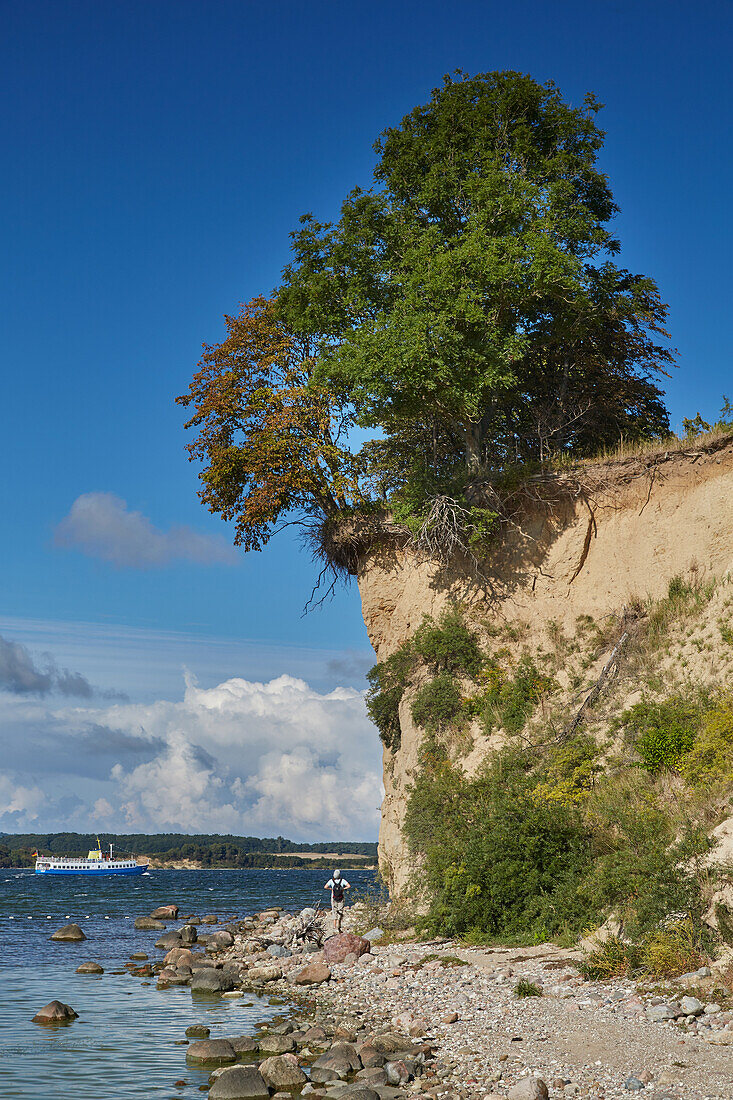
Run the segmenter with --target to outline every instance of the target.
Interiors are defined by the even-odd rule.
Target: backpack
[[[336,902],[340,902],[344,900],[344,888],[341,880],[334,882],[332,890],[332,899]]]

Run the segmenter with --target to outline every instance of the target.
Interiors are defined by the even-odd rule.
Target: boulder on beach
[[[54,932],[49,939],[60,942],[80,942],[85,940],[86,936],[80,927],[77,924],[71,923]]]
[[[191,1044],[187,1049],[186,1054],[187,1061],[202,1064],[224,1064],[236,1061],[237,1055],[230,1043],[224,1039],[206,1039]]]
[[[135,919],[134,924],[134,928],[138,930],[161,931],[165,931],[165,925],[162,921],[143,916]]]
[[[167,952],[163,960],[166,966],[170,965],[178,967],[186,965],[190,967],[194,959],[193,953],[187,948],[176,946]]]
[[[507,1100],[548,1100],[548,1089],[546,1084],[542,1079],[533,1077],[528,1077],[514,1084],[509,1091]]]
[[[32,1018],[32,1022],[40,1024],[54,1024],[68,1022],[78,1018],[78,1014],[69,1006],[57,1000],[54,1000],[45,1006]]]
[[[344,1077],[361,1069],[362,1065],[355,1046],[349,1043],[335,1043],[327,1052],[319,1057],[314,1063],[314,1067],[334,1071],[339,1077]]]
[[[221,929],[209,937],[209,947],[215,947],[221,949],[232,946],[234,943],[234,936],[228,931]]]
[[[180,933],[176,931],[172,931],[166,932],[155,942],[155,947],[168,950],[180,946],[182,942],[182,938]]]
[[[176,904],[168,904],[156,908],[150,915],[150,919],[167,920],[174,920],[178,917],[179,908]]]
[[[86,961],[76,968],[76,973],[81,974],[87,974],[98,975],[104,973],[103,967],[98,963],[91,961]]]
[[[230,991],[234,988],[235,983],[231,976],[225,974],[221,971],[211,968],[198,968],[193,974],[191,981],[191,987],[192,993],[204,994]]]
[[[296,1043],[289,1035],[264,1034],[259,1039],[259,1049],[264,1053],[281,1055],[296,1050]]]
[[[296,974],[294,981],[296,985],[305,985],[320,984],[331,979],[331,970],[325,962],[319,961],[314,961]]]
[[[208,1093],[208,1097],[212,1100],[269,1100],[269,1090],[258,1069],[254,1066],[235,1066],[227,1069],[217,1077]]]
[[[325,961],[330,964],[344,962],[347,956],[352,954],[358,957],[370,951],[370,944],[367,939],[348,932],[344,932],[331,937],[324,942],[323,953]]]
[[[307,1082],[307,1077],[295,1060],[284,1056],[273,1056],[266,1059],[259,1064],[259,1071],[266,1084],[277,1091],[288,1090],[299,1087]]]
[[[243,979],[248,982],[269,982],[277,980],[282,977],[282,971],[281,967],[274,965],[269,966],[253,967],[244,974]]]
[[[241,1036],[227,1037],[232,1046],[238,1055],[246,1053],[254,1053],[258,1051],[260,1044],[250,1036],[242,1035]]]

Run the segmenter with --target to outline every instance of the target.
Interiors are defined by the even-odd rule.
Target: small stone
[[[271,1034],[260,1037],[259,1042],[259,1048],[263,1053],[276,1054],[282,1054],[296,1050],[296,1042],[289,1036]]]
[[[76,968],[76,973],[81,974],[89,974],[98,975],[104,973],[103,967],[98,963],[91,961],[86,961]]]
[[[664,1003],[663,1004],[651,1005],[646,1008],[646,1016],[652,1022],[662,1022],[668,1020],[673,1020],[680,1014],[675,1008],[668,1004]]]
[[[695,1017],[703,1013],[705,1006],[698,998],[691,996],[684,996],[680,1002],[680,1007],[685,1016],[691,1016]]]
[[[59,942],[80,942],[85,940],[86,936],[80,927],[77,924],[71,923],[54,932],[49,939]]]
[[[722,1008],[719,1004],[715,1003],[709,1003],[704,1006],[704,1015],[716,1015],[722,1012]]]
[[[165,924],[161,921],[150,917],[142,916],[135,919],[134,924],[134,928],[138,930],[159,931],[165,931]]]
[[[186,1037],[191,1038],[204,1039],[208,1039],[210,1035],[210,1028],[203,1024],[194,1024],[185,1029],[185,1033]]]
[[[54,1000],[45,1006],[32,1018],[32,1022],[40,1024],[54,1024],[68,1022],[78,1018],[78,1014],[68,1005],[56,1000]]]
[[[630,1076],[625,1080],[624,1085],[625,1089],[629,1091],[639,1091],[644,1089],[644,1084],[637,1076]]]
[[[446,1015],[441,1018],[440,1022],[445,1025],[453,1024],[459,1020],[459,1016],[457,1012],[453,1012]]]

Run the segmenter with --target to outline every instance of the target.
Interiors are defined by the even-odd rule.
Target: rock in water
[[[192,924],[186,924],[182,929],[180,933],[180,941],[182,945],[193,945],[197,940],[197,928]]]
[[[165,925],[162,921],[148,917],[143,916],[135,919],[134,924],[135,929],[139,930],[160,931],[165,931]]]
[[[210,1034],[210,1029],[208,1026],[201,1024],[195,1024],[188,1027],[185,1032],[186,1037],[191,1038],[204,1039],[208,1039]]]
[[[207,1063],[220,1065],[236,1061],[237,1055],[230,1043],[224,1039],[208,1039],[190,1044],[186,1052],[186,1059],[191,1062],[203,1064]]]
[[[268,1034],[260,1037],[259,1042],[259,1049],[264,1053],[279,1055],[296,1050],[296,1042],[289,1036],[273,1034]]]
[[[293,1089],[301,1086],[307,1082],[307,1076],[294,1060],[279,1055],[264,1059],[259,1066],[259,1070],[265,1083],[276,1091]]]
[[[53,1000],[39,1011],[32,1019],[32,1022],[40,1024],[52,1024],[64,1022],[68,1022],[78,1017],[78,1014],[69,1006],[57,1000]]]
[[[194,974],[191,981],[192,992],[203,993],[217,993],[230,991],[234,988],[235,982],[230,976],[212,968],[199,968]]]
[[[77,924],[71,923],[61,928],[53,933],[49,939],[61,942],[79,942],[85,940],[86,936],[82,930]]]
[[[323,946],[323,953],[326,963],[342,963],[348,955],[353,953],[357,958],[370,951],[370,944],[368,940],[352,933],[344,932],[336,935],[326,940]]]
[[[89,974],[98,975],[104,973],[103,967],[98,963],[91,961],[83,962],[79,967],[76,968],[76,973],[81,974]]]
[[[150,919],[167,920],[174,920],[177,918],[179,910],[178,906],[174,904],[160,906],[150,914]]]
[[[296,985],[303,985],[320,984],[327,981],[331,978],[331,972],[329,967],[323,962],[313,962],[307,966],[296,975],[294,980]]]
[[[225,1070],[215,1081],[208,1093],[209,1100],[269,1100],[269,1090],[256,1066],[235,1066]]]
[[[541,1078],[528,1077],[517,1083],[509,1090],[508,1096],[508,1100],[547,1100],[549,1094],[546,1083]]]

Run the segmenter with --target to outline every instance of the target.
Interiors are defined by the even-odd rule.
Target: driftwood
[[[292,937],[291,943],[303,943],[310,942],[321,948],[326,932],[326,914],[319,902],[312,911],[314,916],[306,917],[300,916]]]
[[[617,663],[622,650],[629,637],[629,631],[625,629],[612,651],[592,689],[584,700],[571,723],[562,731],[561,740],[566,739],[574,735],[583,721],[587,711],[595,702]]]

